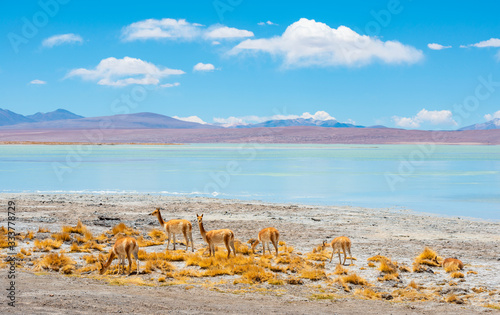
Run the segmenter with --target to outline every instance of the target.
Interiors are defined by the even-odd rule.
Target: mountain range
[[[54,111],[46,113],[39,112],[35,114],[26,116],[4,109],[0,109],[0,129],[13,129],[20,130],[43,129],[104,129],[108,128],[119,129],[219,129],[224,127],[216,125],[207,124],[203,124],[176,119],[168,116],[152,113],[140,113],[95,117],[90,117],[86,118],[63,109],[58,109]],[[286,127],[297,127],[301,126],[318,127],[345,128],[367,128],[382,129],[387,127],[379,125],[367,127],[348,123],[341,123],[334,119],[326,120],[320,120],[300,118],[294,119],[270,120],[260,123],[227,127],[240,129],[253,128]],[[487,122],[472,125],[461,128],[458,130],[481,130],[500,129],[500,119],[497,118]]]

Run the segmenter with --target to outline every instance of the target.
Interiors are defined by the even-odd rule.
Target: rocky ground
[[[498,312],[500,307],[500,223],[481,220],[435,216],[404,211],[347,207],[294,205],[201,198],[167,197],[152,195],[84,195],[72,194],[50,195],[22,194],[0,194],[0,204],[4,204],[6,218],[8,200],[16,203],[16,232],[20,234],[16,252],[23,248],[32,254],[24,257],[16,270],[16,308],[8,307],[6,297],[0,301],[0,313],[38,314],[97,313],[244,313],[327,313],[348,314],[367,313],[427,314],[446,313],[461,314]],[[291,269],[280,272],[270,273],[276,281],[242,282],[239,274],[230,274],[211,277],[181,277],[174,273],[156,271],[129,276],[113,274],[99,276],[94,266],[83,261],[86,255],[98,256],[100,252],[94,248],[88,253],[71,253],[70,249],[75,237],[50,252],[58,253],[62,251],[76,263],[75,270],[68,274],[37,268],[40,258],[50,253],[31,250],[36,239],[50,238],[51,233],[60,232],[63,226],[75,226],[79,220],[96,236],[106,232],[121,222],[134,229],[147,239],[149,230],[160,227],[156,218],[148,215],[157,206],[162,206],[164,219],[183,218],[192,221],[195,247],[201,256],[204,245],[196,221],[196,213],[204,213],[205,229],[231,228],[244,245],[249,238],[255,238],[260,229],[274,225],[281,233],[280,239],[287,244],[281,247],[280,257],[298,257],[306,265],[324,274],[319,280],[312,280]],[[356,259],[353,265],[344,267],[349,274],[355,274],[366,280],[366,284],[343,283],[335,272],[338,261],[336,254],[332,263],[323,260],[329,253],[311,251],[326,239],[330,241],[341,234],[352,239],[352,254]],[[411,272],[415,259],[426,247],[431,247],[441,258],[456,257],[464,262],[463,278],[453,278],[440,266],[425,266],[426,272]],[[377,269],[380,263],[367,260],[376,255],[385,256],[399,267],[408,266],[410,273],[399,269],[396,276],[386,281],[381,279],[385,274]],[[261,245],[253,259],[258,263],[288,267],[269,255],[261,259]],[[170,261],[177,271],[192,270],[198,272],[199,268],[186,266],[185,261]],[[165,252],[166,243],[143,248],[146,253]],[[2,249],[3,271],[7,273],[7,249]],[[103,254],[110,249],[111,239],[102,242]],[[29,231],[35,231],[33,240],[21,237]],[[303,284],[290,284],[289,279],[298,279]],[[145,262],[141,262],[141,270],[145,269]],[[37,233],[40,228],[50,231]]]

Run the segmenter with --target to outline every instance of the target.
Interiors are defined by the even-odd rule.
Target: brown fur
[[[463,262],[458,259],[454,258],[446,258],[442,263],[443,268],[451,267],[453,265],[460,270],[463,270],[464,265]]]
[[[272,227],[269,227],[264,229],[259,232],[257,240],[253,240],[251,247],[253,254],[255,249],[255,248],[259,243],[260,242],[262,243],[263,251],[263,256],[265,253],[265,246],[267,243],[267,247],[270,254],[271,254],[269,243],[270,242],[272,243],[275,249],[276,255],[277,258],[278,254],[279,232],[276,228]]]
[[[194,247],[192,233],[192,224],[188,220],[180,219],[175,219],[165,222],[162,217],[160,212],[160,208],[155,208],[157,209],[149,215],[153,215],[157,216],[159,222],[164,228],[167,234],[168,239],[167,242],[167,251],[169,247],[173,235],[173,249],[176,250],[176,240],[175,238],[176,234],[183,234],[185,239],[186,247],[187,251],[189,247],[189,239],[191,242],[192,252],[194,252]]]
[[[228,252],[228,258],[230,257],[231,249],[232,248],[234,257],[236,255],[234,243],[234,232],[228,229],[212,230],[207,232],[204,228],[202,220],[203,216],[197,214],[197,218],[201,234],[204,240],[208,244],[209,250],[209,256],[215,256],[215,244],[225,244],[226,248]]]
[[[117,240],[114,245],[111,251],[108,261],[103,264],[100,264],[99,271],[100,275],[104,274],[111,264],[111,263],[115,257],[118,257],[120,261],[119,264],[119,272],[121,266],[123,269],[123,273],[125,270],[125,258],[127,258],[129,263],[129,275],[131,274],[132,262],[131,256],[133,255],[136,261],[137,267],[137,274],[139,274],[139,262],[138,255],[139,247],[135,238],[131,237],[124,237]]]
[[[333,250],[332,253],[331,257],[330,262],[332,262],[333,256],[336,251],[338,251],[339,261],[340,264],[344,265],[347,258],[346,249],[348,253],[349,251],[349,255],[351,258],[351,264],[353,264],[353,261],[351,253],[351,242],[349,238],[344,236],[339,236],[341,237],[334,238],[330,244],[329,243],[328,245],[326,241],[323,242],[322,247],[323,249],[327,247],[327,246],[331,246]],[[344,259],[342,263],[341,256],[341,250],[342,250],[344,254]]]

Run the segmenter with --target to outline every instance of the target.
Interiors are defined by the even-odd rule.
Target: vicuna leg
[[[234,241],[235,240],[231,240],[230,243],[231,247],[233,251],[233,255],[236,256],[235,248]]]
[[[338,250],[339,264],[342,264],[341,255],[341,251],[339,248]]]
[[[128,272],[130,276],[131,273],[132,263],[131,254],[128,250],[127,252],[127,257],[129,264]]]
[[[183,230],[183,234],[185,239],[186,247],[186,251],[188,251],[189,246],[189,242],[187,232],[186,230]]]
[[[351,266],[353,263],[353,257],[352,256],[350,247],[347,248],[348,250],[351,261]]]
[[[227,258],[231,257],[230,256],[231,251],[228,238],[225,238],[225,244],[228,254]]]
[[[173,233],[173,249],[175,252],[176,248],[176,235],[177,234]]]
[[[189,235],[191,243],[192,251],[193,253],[194,251],[194,245],[193,241],[192,232],[190,232]]]
[[[136,261],[137,269],[137,275],[139,275],[139,262],[138,253],[138,249],[137,247],[135,251],[134,249],[133,255]]]
[[[342,246],[342,248],[344,255],[344,259],[342,265],[345,265],[345,263],[347,256],[346,250],[346,246]],[[339,251],[340,253],[340,250]]]
[[[332,262],[333,256],[335,252],[335,250],[333,250],[331,255],[330,264]]]
[[[167,241],[167,250],[169,250],[169,248],[171,240],[171,235],[170,231],[167,231],[168,238]]]
[[[273,246],[275,247],[276,257],[278,257],[278,243],[276,239],[274,240],[273,241]]]

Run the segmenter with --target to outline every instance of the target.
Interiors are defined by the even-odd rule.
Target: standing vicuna
[[[204,240],[208,244],[209,250],[209,256],[215,256],[215,244],[225,244],[228,252],[228,259],[230,256],[231,248],[232,248],[234,256],[236,256],[235,248],[234,243],[234,232],[228,229],[212,230],[207,232],[204,228],[202,220],[204,215],[198,215],[197,213],[197,218],[199,226],[200,232]]]
[[[336,250],[338,251],[339,261],[340,264],[344,265],[347,257],[346,250],[350,253],[349,254],[351,260],[351,264],[353,264],[353,259],[351,253],[351,241],[348,237],[342,236],[333,239],[331,243],[329,244],[325,241],[323,241],[322,248],[324,250],[327,246],[331,246],[333,250],[332,253],[331,257],[330,262],[332,262],[333,256]],[[344,260],[342,263],[341,256],[341,252],[340,254],[341,248],[344,254]]]
[[[185,239],[186,245],[186,251],[189,247],[189,239],[191,242],[192,252],[194,252],[194,247],[192,233],[192,224],[188,220],[180,219],[175,219],[165,222],[162,217],[160,212],[160,208],[156,208],[150,215],[156,215],[160,224],[165,230],[168,238],[167,243],[167,249],[168,251],[171,239],[171,235],[173,235],[173,249],[176,250],[176,240],[175,238],[176,234],[183,234]]]
[[[121,266],[124,273],[125,269],[125,258],[127,258],[129,263],[129,275],[131,274],[132,262],[131,256],[133,256],[135,259],[137,267],[137,274],[139,274],[139,262],[138,255],[139,247],[135,238],[131,237],[124,237],[117,240],[114,245],[111,251],[108,261],[103,264],[99,263],[99,272],[101,275],[104,274],[111,264],[111,263],[116,256],[119,260],[119,266],[118,271],[120,274],[120,268]]]
[[[272,227],[268,227],[268,228],[263,229],[259,232],[257,240],[253,239],[250,240],[252,252],[254,253],[255,248],[259,243],[260,242],[262,243],[263,251],[263,255],[265,255],[265,246],[267,243],[267,247],[270,254],[271,254],[271,252],[269,242],[271,242],[275,248],[276,256],[277,258],[278,254],[279,236],[279,232],[276,228]]]

